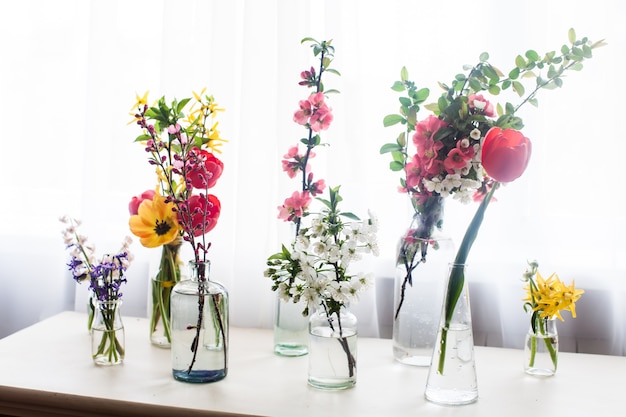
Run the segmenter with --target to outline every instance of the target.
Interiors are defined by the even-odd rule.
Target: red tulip
[[[499,182],[510,182],[521,176],[526,169],[531,155],[531,142],[519,131],[512,129],[504,129],[496,127],[490,129],[487,133],[482,146],[482,166],[490,177]]]

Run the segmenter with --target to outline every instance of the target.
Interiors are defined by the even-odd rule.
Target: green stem
[[[447,342],[447,335],[455,308],[464,286],[465,280],[464,274],[466,261],[470,250],[475,240],[483,220],[486,209],[490,202],[496,189],[499,187],[499,183],[495,182],[480,204],[478,209],[468,227],[458,251],[453,265],[451,269],[446,292],[443,315],[444,323],[441,329],[441,337],[438,366],[438,373],[442,375],[444,371]]]

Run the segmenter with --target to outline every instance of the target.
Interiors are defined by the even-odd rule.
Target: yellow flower
[[[179,226],[173,208],[173,203],[166,203],[165,198],[157,193],[152,200],[144,200],[138,208],[138,214],[130,217],[129,224],[131,232],[139,238],[142,245],[149,248],[157,247],[171,242],[177,237],[179,230]]]
[[[129,115],[133,118],[128,124],[134,123],[139,119],[136,117],[138,110],[139,109],[141,108],[145,105],[147,105],[147,101],[149,92],[147,90],[141,98],[136,92],[136,102],[131,109],[129,113]]]
[[[536,288],[531,281],[526,287],[527,296],[523,301],[532,305],[534,311],[538,311],[541,318],[548,318],[557,317],[559,320],[564,321],[560,311],[569,310],[573,318],[576,318],[575,307],[575,303],[585,291],[576,289],[573,281],[570,286],[566,286],[555,273],[551,274],[546,280],[542,277],[539,271],[536,272]]]

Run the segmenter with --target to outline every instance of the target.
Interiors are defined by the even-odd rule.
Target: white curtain
[[[329,99],[336,121],[322,137],[331,147],[320,148],[312,169],[331,186],[341,184],[345,209],[361,214],[372,210],[379,215],[381,256],[363,265],[381,279],[355,307],[364,335],[379,336],[378,317],[385,321],[390,295],[382,291],[386,277],[393,276],[395,243],[409,221],[406,198],[396,191],[397,176],[387,169],[388,157],[379,155],[379,146],[396,138],[398,131],[382,127],[382,118],[397,109],[397,95],[389,88],[405,65],[412,79],[438,96],[437,81],[449,82],[467,64],[475,63],[481,52],[489,51],[492,63],[505,71],[512,67],[516,55],[532,48],[540,52],[561,48],[570,27],[593,40],[606,39],[609,46],[597,50],[582,72],[568,75],[561,90],[541,92],[538,107],[523,108],[524,133],[533,140],[534,154],[526,175],[497,193],[498,203],[491,205],[470,257],[475,331],[494,344],[516,347],[529,322],[520,304],[523,293],[520,278],[528,259],[537,259],[544,274],[555,272],[587,291],[578,305],[578,318],[560,325],[561,333],[578,351],[623,354],[626,328],[625,242],[626,221],[622,199],[622,157],[626,152],[621,125],[620,82],[626,38],[621,20],[626,14],[626,3],[598,0],[590,7],[573,6],[569,0],[509,2],[493,0],[432,2],[389,0],[379,2],[282,0],[129,0],[31,0],[0,3],[0,127],[2,196],[0,231],[0,337],[64,309],[83,305],[66,267],[58,217],[66,213],[84,220],[84,230],[100,252],[115,250],[128,231],[127,201],[133,196],[153,186],[153,174],[141,146],[132,142],[138,131],[128,114],[136,96],[150,89],[150,97],[185,97],[205,87],[227,111],[220,116],[221,135],[229,140],[224,149],[225,172],[214,191],[222,201],[222,218],[211,236],[212,275],[230,289],[233,326],[271,327],[274,301],[269,280],[263,277],[266,258],[289,238],[289,225],[278,220],[276,207],[297,187],[281,170],[280,158],[304,134],[291,115],[307,91],[297,85],[300,72],[315,63],[309,47],[300,43],[301,38],[332,39],[337,54],[333,65],[343,76],[326,76],[325,84],[342,92]],[[145,315],[147,270],[159,252],[144,249],[137,241],[133,246],[136,257],[124,295],[126,315]],[[476,207],[449,202],[446,207],[446,230],[459,242]]]

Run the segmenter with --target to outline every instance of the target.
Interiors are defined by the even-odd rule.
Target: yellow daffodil
[[[539,312],[541,318],[548,318],[557,317],[559,320],[564,321],[560,311],[569,310],[573,318],[576,318],[575,303],[583,294],[584,290],[575,289],[574,282],[569,286],[566,286],[559,278],[557,274],[552,274],[546,279],[543,278],[539,271],[536,271],[536,282],[530,282],[526,287],[527,296],[523,301],[531,305],[533,310]]]
[[[166,203],[165,198],[157,193],[152,200],[144,200],[140,205],[138,209],[138,214],[130,217],[129,224],[131,232],[139,238],[142,245],[149,248],[157,247],[171,242],[178,236],[179,226],[174,212],[172,203]]]

